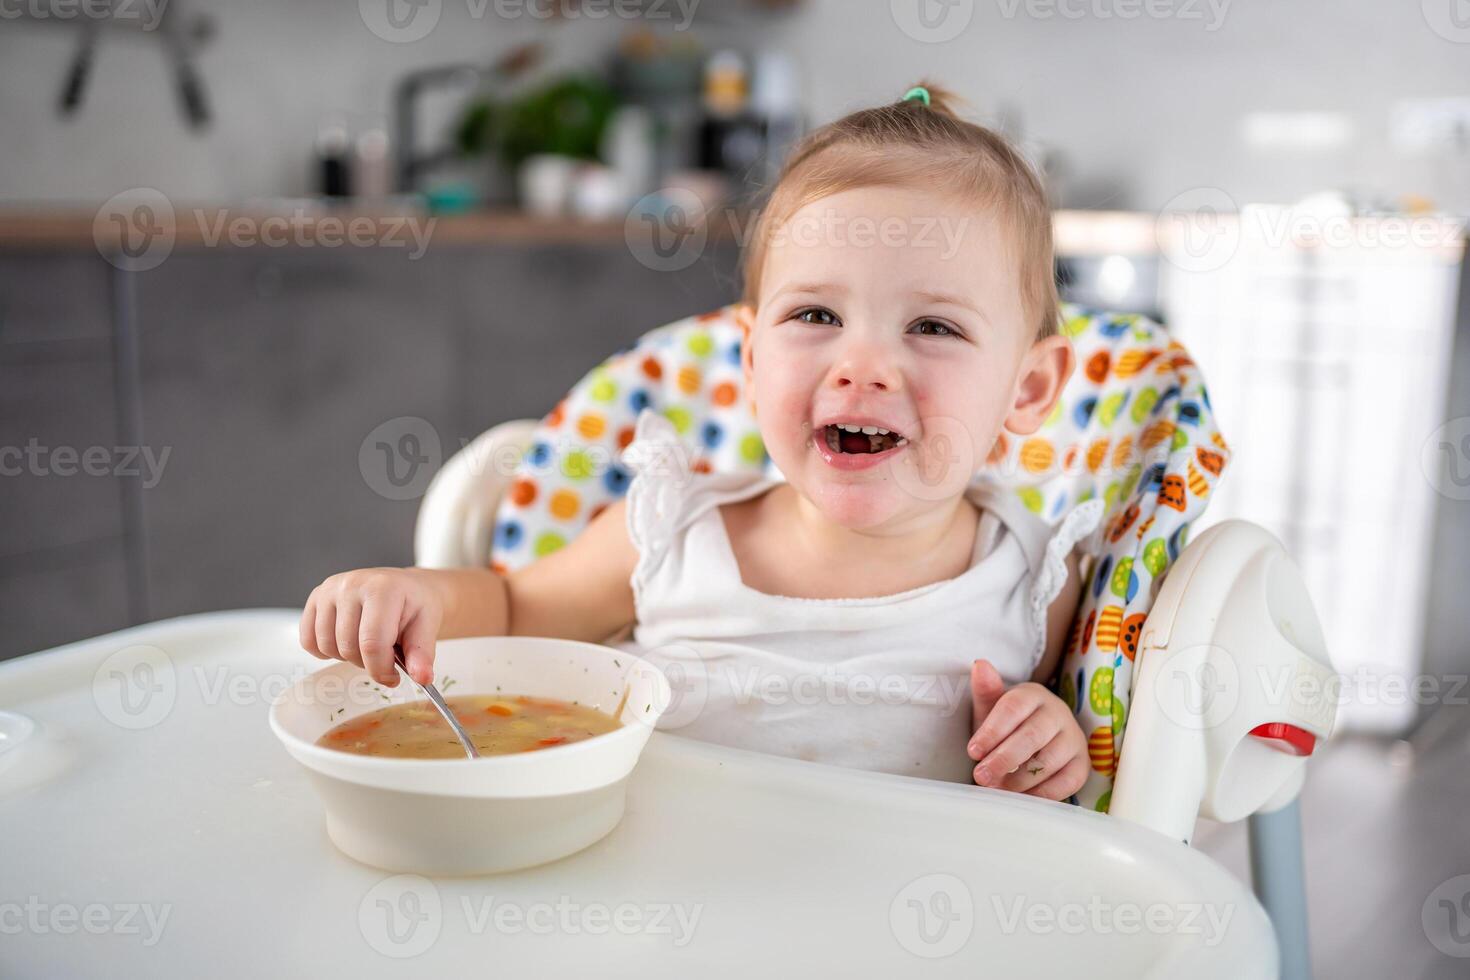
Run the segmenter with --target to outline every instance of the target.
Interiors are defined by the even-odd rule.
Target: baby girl
[[[1058,331],[1050,217],[1043,187],[1025,160],[997,134],[956,117],[944,92],[917,86],[898,102],[855,112],[812,133],[794,150],[758,221],[744,257],[744,391],[780,480],[751,475],[691,473],[667,457],[683,451],[671,423],[645,408],[624,458],[634,474],[625,498],[602,512],[567,546],[503,577],[491,570],[363,569],[331,576],[310,594],[300,623],[300,643],[313,655],[358,663],[383,684],[396,684],[393,646],[401,642],[411,676],[430,681],[436,639],[475,635],[541,635],[605,643],[632,626],[630,648],[689,685],[675,718],[681,734],[742,747],[865,769],[964,781],[1061,801],[1081,788],[1088,768],[1087,742],[1070,709],[1044,685],[1055,673],[1081,590],[1074,543],[1093,528],[1038,518],[989,471],[1001,433],[1035,433],[1052,411],[1075,364],[1071,344]]]

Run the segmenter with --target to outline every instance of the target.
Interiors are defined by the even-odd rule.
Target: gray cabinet
[[[400,562],[410,541],[414,504],[375,495],[358,468],[358,446],[376,426],[397,416],[419,416],[440,427],[450,418],[445,381],[453,359],[450,324],[433,302],[432,269],[385,250],[236,249],[186,252],[137,277],[135,312],[143,441],[170,454],[162,480],[142,494],[147,553],[146,584],[151,619],[216,608],[300,603],[310,588],[335,566]]]
[[[456,325],[457,356],[453,377],[459,433],[469,439],[500,420],[544,415],[561,395],[600,361],[654,327],[688,315],[713,309],[734,299],[735,247],[712,245],[700,262],[678,273],[656,272],[640,264],[626,248],[609,245],[545,245],[516,248],[469,248],[440,251],[432,256],[443,277],[443,295]]]
[[[402,419],[423,419],[440,444],[426,472],[483,430],[507,418],[540,416],[588,369],[653,326],[727,302],[735,295],[735,246],[713,244],[699,264],[678,273],[649,271],[620,243],[439,245],[412,261],[399,248],[179,248],[155,269],[123,274],[87,251],[0,252],[0,448],[35,444],[134,453],[135,471],[65,477],[27,472],[0,478],[5,494],[0,509],[0,658],[145,621],[213,609],[301,604],[310,588],[331,572],[367,565],[409,563],[417,501],[384,484],[382,435],[416,430]]]
[[[130,462],[119,435],[111,321],[108,311],[109,267],[96,256],[62,254],[0,255],[0,657],[120,628],[131,622],[122,495],[116,474]]]

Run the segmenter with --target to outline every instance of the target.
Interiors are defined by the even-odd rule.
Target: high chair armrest
[[[484,567],[489,563],[497,509],[519,462],[531,442],[537,424],[536,420],[510,420],[485,432],[449,458],[431,482],[420,505],[416,521],[414,541],[415,565],[428,568]]]
[[[1299,788],[1307,756],[1329,735],[1335,719],[1336,675],[1330,664],[1321,628],[1299,572],[1275,537],[1250,522],[1231,520],[1210,528],[1189,544],[1167,576],[1141,633],[1129,702],[1129,717],[1109,812],[1188,842],[1199,814],[1226,822],[1285,805]]]

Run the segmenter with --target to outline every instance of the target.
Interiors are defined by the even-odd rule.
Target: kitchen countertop
[[[61,249],[116,247],[123,224],[145,222],[154,233],[173,234],[171,247],[212,247],[254,244],[268,238],[268,244],[412,245],[431,236],[434,244],[467,245],[626,244],[625,220],[586,220],[570,217],[546,218],[508,209],[436,216],[410,211],[328,210],[316,206],[291,208],[249,207],[173,207],[159,194],[159,203],[148,213],[69,206],[0,207],[0,248]],[[1338,232],[1357,244],[1392,244],[1378,229],[1394,231],[1409,244],[1431,243],[1430,251],[1458,254],[1465,244],[1463,223],[1444,216],[1355,217],[1317,221],[1295,218],[1286,206],[1252,206],[1243,213],[1219,215],[1219,229],[1310,247],[1313,243],[1302,235]],[[1062,210],[1054,213],[1055,253],[1066,256],[1149,256],[1168,249],[1179,225],[1151,212]],[[715,240],[740,242],[753,224],[749,213],[722,212],[708,225],[707,234]]]
[[[350,210],[276,210],[214,207],[177,207],[161,217],[156,209],[143,217],[155,233],[172,234],[175,247],[211,247],[233,244],[251,244],[264,238],[283,245],[303,240],[379,243],[401,237],[412,241],[414,231],[431,234],[434,243],[473,244],[623,243],[625,222],[539,217],[516,211],[489,211],[467,214],[434,216],[406,211],[391,213]],[[0,248],[90,248],[118,240],[120,222],[128,215],[92,209],[57,207],[40,209],[0,209]]]
[[[616,244],[624,242],[625,221],[538,217],[524,212],[505,210],[434,216],[409,211],[391,212],[362,210],[280,209],[253,207],[172,207],[163,203],[146,217],[156,232],[172,233],[175,247],[211,247],[231,242],[231,226],[239,220],[246,236],[271,235],[275,237],[351,234],[374,241],[411,234],[414,225],[423,232],[431,219],[433,242],[451,244]],[[28,208],[0,207],[0,248],[92,248],[100,242],[117,242],[122,212],[59,205]],[[1147,254],[1157,251],[1155,216],[1146,213],[1062,211],[1055,214],[1057,251],[1066,254]],[[713,220],[709,233],[721,239],[735,239],[750,226],[749,215]]]

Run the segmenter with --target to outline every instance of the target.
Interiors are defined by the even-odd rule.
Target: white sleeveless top
[[[981,511],[970,567],[960,576],[884,597],[821,599],[766,594],[744,585],[719,506],[759,496],[781,482],[758,474],[694,474],[671,421],[644,408],[623,458],[634,474],[626,495],[627,528],[640,555],[631,579],[637,617],[632,639],[614,645],[645,658],[666,672],[676,697],[658,727],[701,740],[855,768],[969,782],[974,764],[965,753],[971,728],[970,669],[975,658],[990,659],[1008,685],[1028,680],[1044,653],[1047,607],[1065,583],[1067,552],[1097,525],[1104,504],[1096,498],[1077,505],[1053,526],[1029,510],[1013,491],[984,481],[972,484],[965,494]]]

